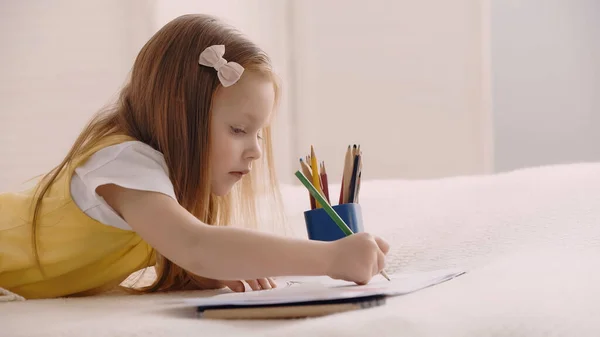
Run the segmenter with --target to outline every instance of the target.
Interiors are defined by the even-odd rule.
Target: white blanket
[[[111,295],[91,298],[27,301],[0,304],[0,336],[287,336],[600,336],[600,273],[596,270],[600,257],[600,164],[576,164],[535,168],[488,176],[459,177],[424,181],[364,181],[360,191],[366,230],[382,236],[392,244],[387,269],[391,272],[428,270],[453,267],[468,268],[469,273],[451,281],[405,296],[392,299],[385,306],[313,319],[281,321],[215,321],[195,319],[193,309],[179,307],[167,301],[180,297],[205,296],[215,292],[194,292],[137,296]],[[291,221],[298,235],[304,235],[302,212],[307,206],[307,193],[302,187],[288,186],[284,190]]]

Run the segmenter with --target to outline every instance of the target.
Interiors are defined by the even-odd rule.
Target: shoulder
[[[121,228],[129,228],[122,218],[112,209],[98,193],[99,188],[109,185],[116,185],[123,188],[141,191],[157,192],[168,196],[177,201],[173,185],[169,177],[168,167],[161,152],[140,141],[128,141],[104,147],[94,153],[82,164],[76,168],[71,180],[71,196],[80,209],[93,218],[105,224]]]
[[[75,169],[76,174],[93,193],[101,185],[114,184],[125,188],[160,192],[175,198],[172,182],[170,180],[168,167],[161,153],[145,143],[137,141],[128,141],[103,148],[95,153],[82,165]]]
[[[131,166],[133,168],[139,168],[144,166],[152,168],[161,168],[164,172],[168,172],[168,168],[162,153],[156,150],[149,145],[139,141],[127,141],[121,143],[105,147],[92,154],[85,163],[76,168],[77,175],[83,176],[100,169],[107,165],[115,165],[120,168],[123,165]]]

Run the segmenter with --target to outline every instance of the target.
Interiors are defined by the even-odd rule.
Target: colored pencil
[[[342,183],[340,189],[340,194],[338,204],[343,204],[343,195],[344,191],[343,186],[343,176],[342,178]]]
[[[361,182],[361,178],[362,172],[363,171],[359,172],[357,186],[356,199],[356,203],[359,203],[359,197]]]
[[[311,170],[307,163],[301,158],[300,159],[300,164],[302,172],[307,176],[312,176]],[[315,209],[316,207],[316,202],[313,196],[309,193],[309,197],[311,209]]]
[[[315,154],[314,148],[311,144],[311,155],[310,153],[311,160],[312,178],[312,182],[317,189],[321,192],[320,187],[320,183],[319,170],[317,162],[317,158]],[[320,208],[321,206],[320,202],[317,199],[316,204],[316,208]]]
[[[324,194],[329,204],[331,201],[329,196],[328,179],[324,161],[323,161],[321,165],[321,181],[322,187],[321,185]]]
[[[348,203],[354,203],[355,197],[356,185],[358,172],[359,162],[359,155],[355,155],[352,167],[352,172],[351,176],[350,185],[349,196]]]
[[[358,161],[357,166],[357,173],[356,180],[354,186],[353,202],[358,203],[359,186],[360,182],[360,178],[362,171],[362,154],[359,149],[357,152]]]
[[[346,153],[344,166],[343,179],[343,194],[342,203],[348,203],[349,198],[350,182],[352,171],[352,153],[353,151],[351,146],[349,145]]]

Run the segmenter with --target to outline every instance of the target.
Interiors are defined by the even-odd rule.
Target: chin
[[[213,195],[218,196],[224,196],[228,194],[229,194],[233,186],[231,185],[224,185],[226,184],[219,185],[215,184],[211,189]]]

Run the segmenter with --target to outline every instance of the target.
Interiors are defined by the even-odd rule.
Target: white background
[[[284,99],[276,124],[276,150],[278,174],[284,182],[293,182],[298,158],[306,155],[313,144],[320,160],[325,160],[332,181],[339,179],[345,148],[349,143],[360,143],[364,156],[363,179],[421,179],[470,174],[485,174],[535,165],[599,160],[600,148],[600,4],[593,0],[531,0],[515,1],[486,0],[360,1],[309,0],[131,1],[57,1],[30,0],[21,2],[7,1],[0,3],[0,166],[0,190],[18,184],[58,163],[89,117],[116,96],[140,47],[160,27],[181,13],[200,12],[218,15],[241,29],[269,53],[284,84]]]

